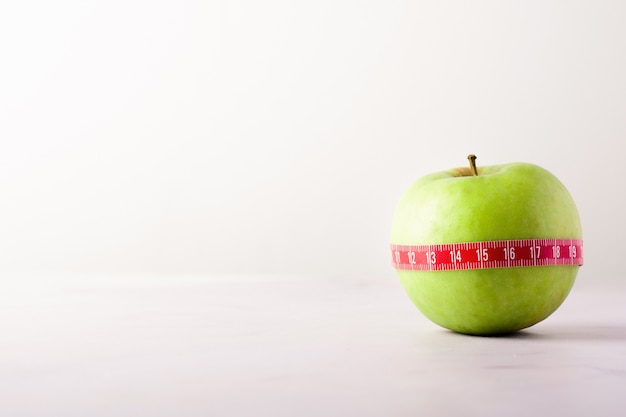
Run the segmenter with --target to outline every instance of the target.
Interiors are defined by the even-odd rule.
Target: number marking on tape
[[[581,239],[527,239],[523,240],[509,240],[423,245],[390,245],[392,265],[395,269],[406,270],[429,271],[460,270],[559,265],[583,265],[583,244]]]

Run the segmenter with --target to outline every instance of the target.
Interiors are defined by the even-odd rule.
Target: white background
[[[563,180],[577,202],[583,223],[586,261],[579,278],[599,282],[615,279],[623,258],[624,159],[626,125],[626,3],[619,1],[131,1],[5,1],[0,8],[0,271],[28,271],[139,274],[295,274],[332,277],[363,276],[394,280],[387,252],[390,224],[396,201],[412,181],[424,174],[465,164],[468,152],[476,153],[484,166],[522,160],[542,165]]]

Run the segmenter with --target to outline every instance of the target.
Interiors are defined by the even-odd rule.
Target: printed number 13
[[[436,262],[436,253],[433,251],[428,251],[430,252],[426,252],[427,262],[431,264],[435,264]]]

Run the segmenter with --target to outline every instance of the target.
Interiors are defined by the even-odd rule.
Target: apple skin
[[[565,187],[553,174],[538,166],[526,163],[512,163],[478,168],[478,175],[473,176],[469,168],[459,168],[424,176],[412,184],[398,203],[392,224],[391,243],[411,245],[467,242],[478,241],[555,238],[582,239],[582,227],[574,201]],[[398,277],[408,296],[423,314],[436,324],[459,333],[478,335],[494,335],[510,333],[529,327],[547,318],[562,304],[573,286],[579,266],[562,265],[449,271],[415,271],[397,270]]]

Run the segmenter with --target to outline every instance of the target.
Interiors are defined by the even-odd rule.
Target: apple
[[[469,155],[470,166],[429,174],[415,181],[401,198],[396,208],[391,229],[391,243],[397,245],[423,245],[489,241],[532,239],[582,239],[582,227],[574,201],[565,186],[550,172],[534,164],[518,163],[476,167],[474,155]],[[580,265],[543,265],[459,270],[397,270],[397,274],[406,293],[421,312],[434,323],[456,332],[474,335],[496,335],[510,333],[532,326],[550,316],[569,295]]]

